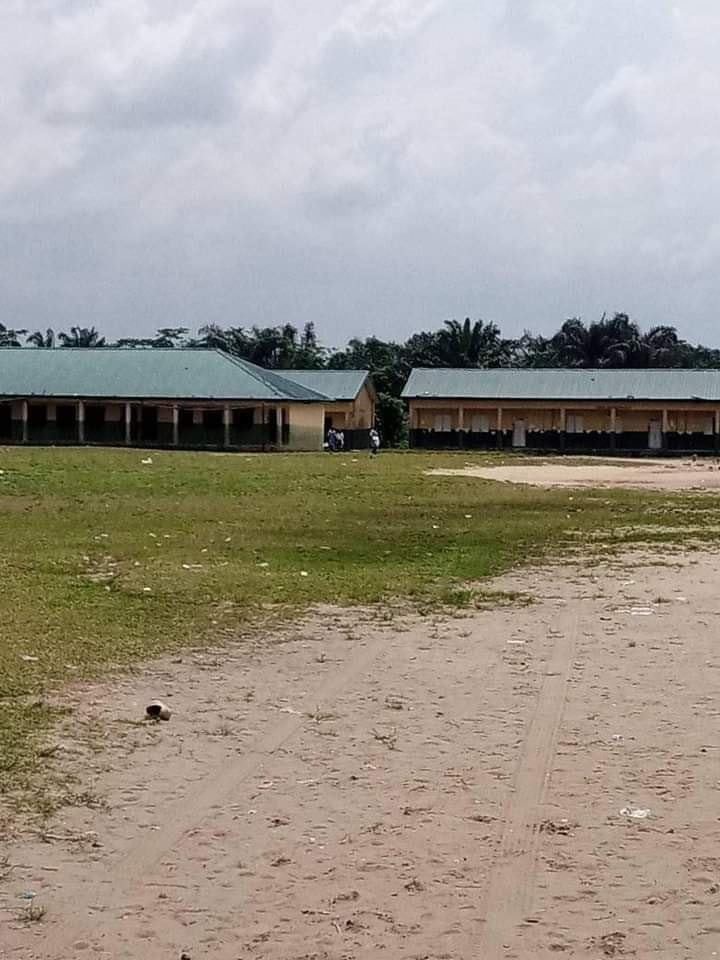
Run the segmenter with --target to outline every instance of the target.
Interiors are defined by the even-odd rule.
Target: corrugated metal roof
[[[328,397],[282,376],[216,350],[197,349],[113,348],[60,348],[56,349],[2,348],[0,352],[0,396],[150,399],[286,400],[323,402]]]
[[[354,400],[362,389],[369,375],[369,370],[288,369],[282,371],[283,376],[305,387],[323,394],[336,401],[349,401]]]
[[[720,401],[720,370],[600,369],[433,369],[417,368],[412,371],[402,395],[406,398],[527,399],[556,400],[659,400]]]

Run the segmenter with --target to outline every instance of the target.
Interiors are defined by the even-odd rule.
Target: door
[[[525,420],[521,419],[522,420],[515,420],[513,424],[513,447],[526,447],[526,425]]]
[[[662,428],[660,420],[651,420],[649,426],[649,449],[654,450],[660,450],[662,447]]]

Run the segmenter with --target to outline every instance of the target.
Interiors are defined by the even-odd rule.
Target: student
[[[339,452],[344,452],[344,443],[345,439],[344,436],[344,431],[340,430],[341,431],[337,431],[336,436],[337,448]]]
[[[337,436],[335,431],[333,427],[329,427],[327,434],[327,445],[330,452],[335,452],[337,448]]]
[[[375,428],[371,428],[369,433],[370,445],[370,449],[371,455],[377,455],[379,451],[380,445],[380,437],[378,432]]]

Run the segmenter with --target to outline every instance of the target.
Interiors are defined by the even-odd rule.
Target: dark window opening
[[[142,407],[140,417],[141,417],[142,435],[142,439],[153,440],[157,439],[158,425],[158,411],[156,407]]]
[[[91,430],[102,430],[105,424],[105,409],[104,405],[92,405],[85,408],[85,419],[86,427]]]
[[[203,410],[203,426],[207,429],[215,429],[222,428],[223,424],[223,411],[220,409]]]
[[[56,407],[56,424],[58,428],[69,428],[74,426],[76,421],[76,409],[74,405],[66,404],[58,404]]]
[[[47,406],[43,404],[31,404],[28,408],[28,423],[32,426],[45,426],[47,423]]]
[[[178,422],[180,430],[184,430],[192,427],[194,422],[194,411],[189,408],[179,408],[178,415]]]
[[[254,410],[251,408],[240,408],[233,410],[232,415],[234,428],[240,431],[248,431],[252,429],[254,424]]]
[[[7,438],[11,436],[12,432],[12,408],[11,404],[0,404],[0,436]]]

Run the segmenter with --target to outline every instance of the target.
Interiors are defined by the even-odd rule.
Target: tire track
[[[507,950],[517,925],[530,914],[533,902],[539,834],[538,811],[545,799],[556,749],[558,730],[561,722],[567,695],[567,686],[578,635],[578,615],[568,613],[566,621],[560,625],[561,634],[557,639],[545,668],[545,677],[537,697],[535,708],[518,761],[513,789],[505,811],[505,828],[502,836],[498,861],[489,878],[484,912],[485,920],[481,956],[486,960],[508,956]]]

